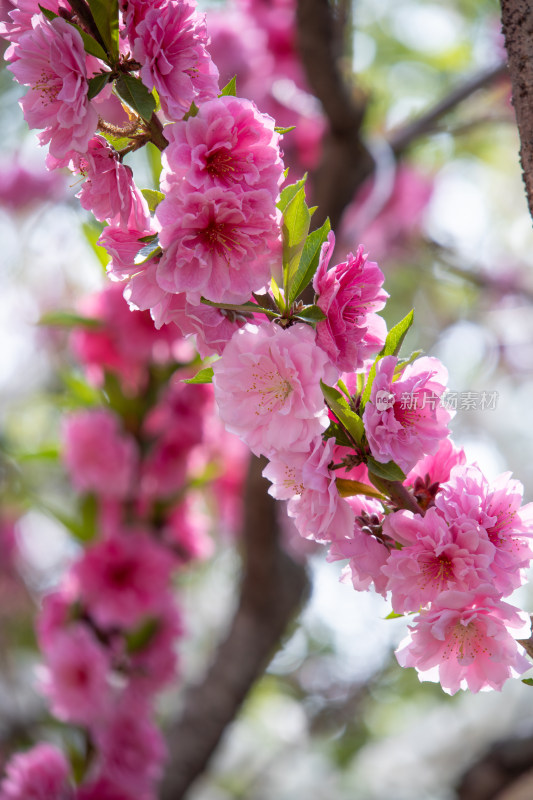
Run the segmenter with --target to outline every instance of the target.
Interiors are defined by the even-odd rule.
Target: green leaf
[[[405,615],[397,613],[393,611],[391,611],[384,619],[386,620],[402,618]]]
[[[149,163],[153,184],[155,186],[159,186],[162,167],[161,152],[152,142],[148,142],[145,148],[145,152]]]
[[[282,225],[284,293],[290,305],[289,297],[294,294],[292,287],[293,282],[298,270],[298,267],[310,226],[311,214],[305,200],[305,189],[303,185],[294,195],[287,205],[283,213]]]
[[[141,623],[139,627],[125,634],[125,639],[128,653],[133,654],[142,650],[149,644],[159,629],[159,620],[155,618],[149,618]]]
[[[377,461],[372,457],[368,455],[367,462],[367,467],[369,472],[380,478],[391,481],[404,481],[406,476],[399,466],[394,461],[390,461],[386,463],[381,463]]]
[[[221,91],[219,97],[226,96],[236,96],[236,76],[233,76],[231,79],[224,87]]]
[[[363,495],[382,500],[384,496],[374,487],[358,481],[338,477],[336,480],[336,485],[338,492],[341,497],[348,497],[358,495]]]
[[[285,187],[282,191],[280,195],[280,199],[277,204],[277,206],[282,213],[283,213],[288,205],[294,197],[299,190],[305,185],[307,177],[307,173],[304,177],[295,183]]]
[[[413,322],[414,316],[414,310],[411,310],[403,319],[388,332],[384,346],[378,355],[382,357],[392,355],[397,356],[406,335]]]
[[[257,304],[248,301],[242,304],[217,303],[208,300],[202,297],[201,300],[202,304],[217,308],[244,314],[257,313],[263,313],[272,318],[279,318],[279,313],[269,308],[262,307]]]
[[[39,325],[43,325],[69,328],[79,326],[88,328],[97,329],[102,327],[102,321],[96,318],[90,318],[71,312],[58,310],[46,313],[42,315],[38,322]]]
[[[288,298],[289,305],[296,299],[311,281],[317,269],[322,245],[326,241],[331,228],[329,219],[326,219],[322,226],[307,236],[299,262],[291,281],[290,290]]]
[[[364,435],[364,427],[361,418],[350,407],[345,399],[339,391],[320,381],[322,392],[328,406],[341,424],[348,432],[356,443],[360,444]]]
[[[533,686],[533,678],[528,678],[524,679],[521,679],[521,682],[529,686]]]
[[[213,373],[213,367],[207,367],[200,370],[193,378],[186,379],[182,382],[189,384],[205,384],[212,383]]]
[[[82,229],[87,241],[91,247],[101,265],[105,268],[109,262],[109,256],[105,248],[98,244],[98,240],[102,234],[103,226],[94,219],[93,222],[83,223]]]
[[[109,57],[98,41],[91,36],[78,25],[70,23],[79,33],[83,41],[85,52],[98,58],[106,63],[109,63]]]
[[[144,85],[140,79],[129,74],[124,74],[119,77],[115,83],[116,92],[129,106],[145,120],[149,122],[156,107],[156,102],[153,96]]]
[[[165,199],[165,194],[159,191],[150,189],[142,189],[141,192],[148,204],[150,212],[154,212],[157,207],[161,201]]]
[[[146,263],[162,253],[162,249],[157,242],[152,242],[147,244],[139,250],[136,256],[135,255],[134,263],[136,266],[140,266]]]
[[[376,372],[376,366],[381,357],[378,355],[374,361],[368,375],[364,389],[361,399],[360,408],[362,414],[366,404],[370,398],[373,382],[375,378]]]
[[[292,131],[293,130],[295,130],[296,126],[282,127],[276,126],[274,129],[276,133],[282,135]]]
[[[271,288],[272,294],[277,305],[281,312],[286,311],[286,305],[283,296],[277,283],[273,276],[271,279]]]
[[[87,0],[95,23],[109,53],[115,61],[119,58],[119,37],[118,0]]]
[[[183,117],[183,121],[187,121],[190,117],[194,117],[198,114],[199,110],[198,106],[192,101],[188,111],[187,111]]]
[[[99,94],[107,84],[111,73],[99,73],[94,76],[88,80],[88,100],[91,100]]]
[[[59,15],[48,9],[39,4],[39,8],[47,20],[51,21],[56,18],[58,18]]]
[[[73,372],[65,370],[60,373],[60,377],[67,388],[76,406],[101,406],[104,398],[102,392],[89,384],[79,375]]]
[[[304,321],[317,322],[326,319],[326,315],[318,306],[314,305],[305,306],[294,315],[296,319],[301,319]]]
[[[335,438],[336,442],[339,446],[353,447],[353,442],[348,437],[344,429],[337,423],[331,420],[329,425],[322,435],[324,439]]]

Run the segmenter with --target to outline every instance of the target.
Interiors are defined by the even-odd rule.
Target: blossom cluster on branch
[[[491,483],[449,439],[450,412],[442,401],[448,375],[439,360],[416,353],[404,359],[398,354],[414,317],[411,313],[389,331],[379,313],[387,301],[382,272],[360,246],[332,267],[335,238],[328,221],[310,233],[313,211],[305,202],[305,178],[288,185],[280,144],[284,131],[250,101],[237,96],[234,79],[222,89],[210,54],[205,19],[189,0],[76,0],[27,0],[12,11],[0,31],[10,42],[6,55],[12,74],[29,89],[21,102],[25,118],[49,147],[48,168],[67,168],[84,179],[77,197],[104,226],[99,242],[109,252],[111,287],[85,308],[86,324],[73,337],[73,347],[102,395],[102,405],[69,415],[64,422],[64,459],[75,488],[86,496],[85,512],[94,517],[94,536],[59,588],[45,600],[37,631],[45,660],[40,682],[56,716],[85,730],[84,767],[74,790],[65,758],[45,744],[12,760],[0,792],[2,800],[29,797],[152,799],[163,758],[163,743],[152,722],[153,694],[174,677],[173,640],[182,630],[170,589],[172,574],[182,561],[202,553],[197,524],[188,538],[191,474],[224,447],[211,416],[211,381],[221,421],[257,455],[265,456],[273,496],[284,501],[301,536],[329,546],[329,560],[347,560],[345,573],[358,591],[370,588],[390,597],[394,614],[416,614],[397,655],[401,665],[416,667],[423,677],[436,671],[444,690],[496,688],[530,667],[510,631],[524,624],[523,613],[504,601],[522,582],[531,557],[532,505],[522,506],[522,486],[507,473]],[[163,152],[159,190],[140,190],[124,157],[149,143]],[[197,375],[183,383],[176,349],[187,347],[183,337],[194,337],[201,357],[209,359]]]

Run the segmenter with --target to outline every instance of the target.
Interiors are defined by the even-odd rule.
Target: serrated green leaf
[[[384,346],[378,355],[382,357],[391,355],[396,356],[399,351],[407,333],[413,322],[414,316],[414,310],[411,310],[403,319],[388,332]]]
[[[109,74],[103,73],[99,73],[88,80],[88,95],[87,93],[88,100],[92,100],[95,97],[102,91],[109,81]]]
[[[336,422],[330,421],[329,425],[322,435],[323,439],[335,438],[336,442],[339,446],[353,447],[353,442],[348,437],[344,429]]]
[[[295,130],[296,126],[282,127],[276,126],[274,129],[276,133],[282,135],[292,131],[293,130]]]
[[[102,321],[98,319],[86,317],[73,312],[57,310],[43,314],[37,323],[42,326],[49,326],[66,327],[70,328],[79,326],[88,328],[97,329],[102,327]]]
[[[119,27],[118,0],[87,0],[89,6],[95,23],[109,53],[113,59],[117,60],[119,56]]]
[[[311,214],[305,200],[305,188],[302,186],[289,202],[284,210],[282,221],[283,256],[284,293],[290,305],[289,297],[294,294],[292,290],[292,284],[297,271],[308,233],[311,220]]]
[[[157,190],[147,189],[141,189],[142,194],[146,200],[150,211],[153,213],[161,201],[165,199],[165,194]]]
[[[300,310],[295,314],[295,318],[305,320],[303,321],[317,322],[326,319],[326,315],[318,306],[314,305],[308,305]]]
[[[383,463],[376,461],[377,460],[370,456],[367,459],[367,467],[369,472],[380,478],[391,481],[399,481],[403,482],[406,478],[406,476],[399,466],[393,461]]]
[[[400,375],[405,368],[407,366],[412,363],[425,352],[422,350],[416,350],[410,354],[410,356],[404,359],[400,359],[395,367],[394,372],[394,376]]]
[[[186,384],[203,384],[212,383],[213,373],[213,367],[207,367],[202,369],[192,378],[183,380]]]
[[[280,194],[280,199],[277,204],[278,209],[283,213],[288,205],[300,189],[305,186],[307,178],[307,173],[304,177],[295,183],[285,187]]]
[[[40,4],[39,3],[39,8],[47,20],[51,21],[59,16],[58,14],[54,12],[49,9],[44,7]]]
[[[382,500],[384,496],[374,487],[361,482],[349,479],[337,477],[336,480],[336,487],[340,496],[343,497],[348,497],[358,495],[363,495]]]
[[[115,81],[115,88],[117,93],[121,99],[145,120],[149,122],[156,107],[156,102],[154,97],[144,85],[140,79],[129,74],[123,74]]]
[[[328,406],[341,424],[347,431],[356,443],[360,444],[364,435],[364,427],[361,418],[352,410],[343,396],[337,389],[331,387],[320,381],[322,392]]]
[[[288,300],[289,306],[297,298],[312,280],[318,266],[321,249],[331,229],[329,218],[328,217],[321,227],[307,236],[297,268],[291,280]]]
[[[226,96],[236,96],[236,76],[233,76],[231,79],[221,91],[219,97]]]
[[[91,36],[78,25],[74,23],[69,23],[76,29],[82,38],[85,52],[109,64],[109,57],[98,41]]]

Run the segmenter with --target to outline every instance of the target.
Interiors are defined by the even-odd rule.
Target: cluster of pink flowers
[[[92,18],[90,4],[72,6],[65,0],[24,0],[0,25],[11,72],[29,90],[21,103],[26,119],[49,147],[48,168],[67,167],[85,179],[78,194],[82,206],[106,225],[98,242],[109,251],[111,287],[83,304],[87,322],[72,334],[72,347],[102,403],[69,414],[63,423],[64,463],[72,483],[84,500],[87,547],[43,605],[37,632],[44,659],[40,682],[56,717],[81,728],[86,746],[83,780],[75,788],[66,759],[55,749],[43,744],[9,763],[0,799],[40,798],[152,800],[162,768],[165,746],[152,718],[155,694],[176,676],[174,641],[183,628],[171,588],[171,576],[188,561],[208,554],[210,545],[192,486],[206,478],[208,464],[228,456],[233,474],[214,482],[221,517],[235,522],[242,458],[213,415],[214,397],[222,423],[255,453],[269,459],[264,471],[302,538],[329,546],[329,560],[348,560],[345,573],[358,591],[371,587],[390,598],[395,613],[418,613],[396,656],[425,676],[437,670],[445,690],[496,688],[529,666],[509,630],[523,624],[520,612],[504,601],[522,582],[531,557],[532,507],[522,507],[522,486],[505,474],[492,483],[449,442],[450,411],[441,403],[448,374],[436,358],[397,357],[410,317],[388,332],[379,314],[387,299],[381,270],[360,247],[332,267],[335,239],[327,224],[308,235],[311,213],[305,204],[303,180],[285,188],[279,130],[251,101],[236,97],[231,83],[221,93],[204,20],[190,0],[121,0],[117,20],[106,20],[105,3]],[[276,0],[271,10],[251,0],[244,9],[249,19],[264,23],[263,52],[283,62],[291,87],[276,81],[279,103],[285,90],[302,104],[309,97],[294,61],[294,41],[286,34],[295,9],[293,0]],[[140,190],[123,158],[149,141],[163,151],[160,190]],[[192,335],[202,357],[214,359],[190,385],[182,381],[193,363]],[[306,284],[314,289],[314,303],[304,304]]]

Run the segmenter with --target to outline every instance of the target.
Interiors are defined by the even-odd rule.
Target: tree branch
[[[513,100],[521,144],[520,155],[527,198],[530,212],[533,217],[533,2],[529,0],[501,0],[502,22],[508,56],[513,95]]]
[[[189,689],[181,718],[168,730],[169,766],[160,794],[161,800],[181,800],[194,780],[202,773],[229,723],[233,720],[252,685],[265,669],[288,625],[308,592],[308,581],[304,567],[294,562],[281,547],[276,515],[276,502],[267,494],[268,482],[260,474],[267,461],[254,458],[251,462],[245,494],[245,519],[243,539],[243,574],[238,608],[226,638],[219,647],[202,683]]]

